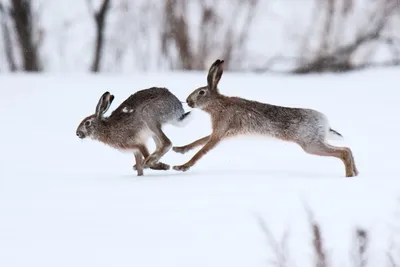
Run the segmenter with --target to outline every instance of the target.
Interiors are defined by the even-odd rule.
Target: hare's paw
[[[143,167],[139,168],[138,168],[136,163],[133,167],[133,170],[137,172],[137,176],[143,176],[143,170],[144,168]]]
[[[346,176],[347,178],[354,177],[358,176],[359,174],[358,170],[356,169],[355,169],[351,171],[346,171]]]
[[[356,166],[354,164],[353,170],[354,176],[358,176],[359,174],[359,172]]]
[[[169,170],[170,168],[171,167],[167,164],[161,162],[157,162],[157,157],[152,155],[150,155],[144,162],[144,168],[150,168],[154,170]]]
[[[150,166],[150,169],[155,170],[169,170],[170,168],[171,167],[167,164],[161,162],[157,162]]]
[[[184,172],[190,169],[191,166],[190,166],[186,164],[183,165],[175,166],[172,168],[177,171],[182,171]]]
[[[137,171],[137,167],[136,163],[133,167],[133,170],[136,171]],[[145,165],[144,164],[143,169],[147,169],[149,167]]]
[[[155,156],[153,155],[151,155],[145,159],[143,164],[145,168],[146,167],[147,168],[153,165],[154,165],[154,164],[156,160]]]
[[[184,154],[184,153],[188,152],[189,149],[185,146],[181,146],[183,147],[173,147],[172,150],[178,153]]]

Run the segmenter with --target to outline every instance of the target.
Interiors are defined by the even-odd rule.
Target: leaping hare
[[[189,106],[193,108],[198,108],[210,114],[212,119],[212,133],[208,136],[202,138],[184,146],[178,147],[173,147],[174,152],[184,153],[198,146],[204,145],[188,162],[182,165],[172,167],[176,170],[185,171],[192,167],[198,160],[212,149],[224,138],[233,136],[249,134],[256,134],[269,136],[283,140],[296,143],[302,147],[304,151],[310,154],[322,156],[330,156],[338,158],[342,160],[345,166],[346,177],[358,176],[358,171],[355,164],[352,152],[348,147],[335,147],[327,143],[327,138],[331,136],[341,137],[341,134],[331,128],[325,115],[315,110],[310,109],[283,107],[244,99],[237,97],[230,97],[220,94],[217,87],[223,73],[223,60],[216,60],[210,67],[207,79],[208,85],[197,89],[188,96],[186,101]]]
[[[133,168],[137,170],[137,176],[143,175],[143,169],[148,167],[155,170],[168,170],[170,166],[159,161],[160,158],[167,153],[172,146],[170,139],[166,136],[162,129],[163,125],[169,123],[178,126],[184,126],[187,120],[190,111],[185,113],[182,104],[177,97],[165,88],[154,87],[138,91],[126,99],[118,108],[113,111],[109,117],[104,117],[115,97],[108,92],[106,92],[102,95],[98,103],[94,114],[87,117],[80,123],[76,131],[76,135],[81,139],[90,138],[101,142],[122,151],[133,151],[136,164]],[[146,142],[150,136],[154,139],[156,146],[154,153],[150,154],[146,146]]]

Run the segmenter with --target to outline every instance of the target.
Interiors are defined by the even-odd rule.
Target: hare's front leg
[[[143,166],[143,162],[141,162],[149,156],[149,152],[146,146],[142,144],[138,144],[140,145],[135,146],[134,150],[135,149],[139,150],[141,154],[140,156],[143,156],[144,159],[140,158],[140,161],[142,165],[142,168],[146,168],[146,166]],[[133,167],[134,170],[138,171],[138,161],[136,153],[134,151],[135,160],[136,164]]]
[[[181,153],[183,154],[195,148],[204,144],[209,140],[210,136],[209,134],[208,136],[204,137],[193,142],[187,145],[179,147],[173,147],[173,151],[178,152],[176,153]]]
[[[210,136],[207,143],[193,156],[191,160],[184,164],[179,166],[174,166],[173,169],[175,170],[182,171],[186,171],[190,168],[202,157],[212,149],[221,141],[221,137],[217,136]]]
[[[134,155],[136,163],[136,164],[133,168],[137,170],[137,174],[138,176],[142,176],[143,174],[143,163],[142,154],[141,152],[136,150],[135,152],[134,150]]]

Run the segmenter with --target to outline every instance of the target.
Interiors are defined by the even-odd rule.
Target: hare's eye
[[[199,95],[205,95],[205,91],[204,90],[200,90],[199,93]]]
[[[86,121],[85,124],[85,126],[90,126],[91,125],[91,121]]]

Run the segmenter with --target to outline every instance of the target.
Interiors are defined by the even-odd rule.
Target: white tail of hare
[[[186,100],[189,106],[193,108],[198,108],[210,114],[212,119],[212,133],[208,136],[202,138],[184,146],[172,148],[175,152],[184,153],[198,146],[204,145],[193,157],[190,161],[182,165],[172,167],[176,170],[186,171],[191,167],[203,156],[217,145],[224,138],[244,134],[254,134],[270,136],[283,140],[296,143],[302,147],[307,153],[322,156],[330,156],[338,158],[342,160],[345,166],[346,177],[358,176],[358,171],[355,164],[352,152],[348,147],[335,147],[327,143],[328,136],[335,136],[342,137],[339,133],[329,127],[329,123],[325,115],[315,110],[300,108],[293,108],[273,105],[244,99],[236,97],[228,97],[220,94],[217,88],[218,83],[223,73],[223,60],[216,60],[210,67],[207,79],[208,85],[197,89],[190,94]]]
[[[109,117],[104,116],[115,97],[108,92],[106,92],[102,95],[98,103],[94,114],[83,119],[76,130],[76,134],[79,138],[83,139],[87,137],[101,142],[123,151],[133,151],[136,164],[134,167],[137,171],[138,176],[143,175],[143,169],[148,167],[157,170],[166,170],[170,167],[158,160],[167,153],[172,146],[172,143],[162,130],[163,125],[169,123],[179,126],[184,124],[190,112],[185,112],[179,99],[166,88],[161,88],[153,87],[138,91],[126,99],[118,108],[113,111]],[[146,142],[152,136],[156,145],[155,153],[150,154],[146,146]]]

